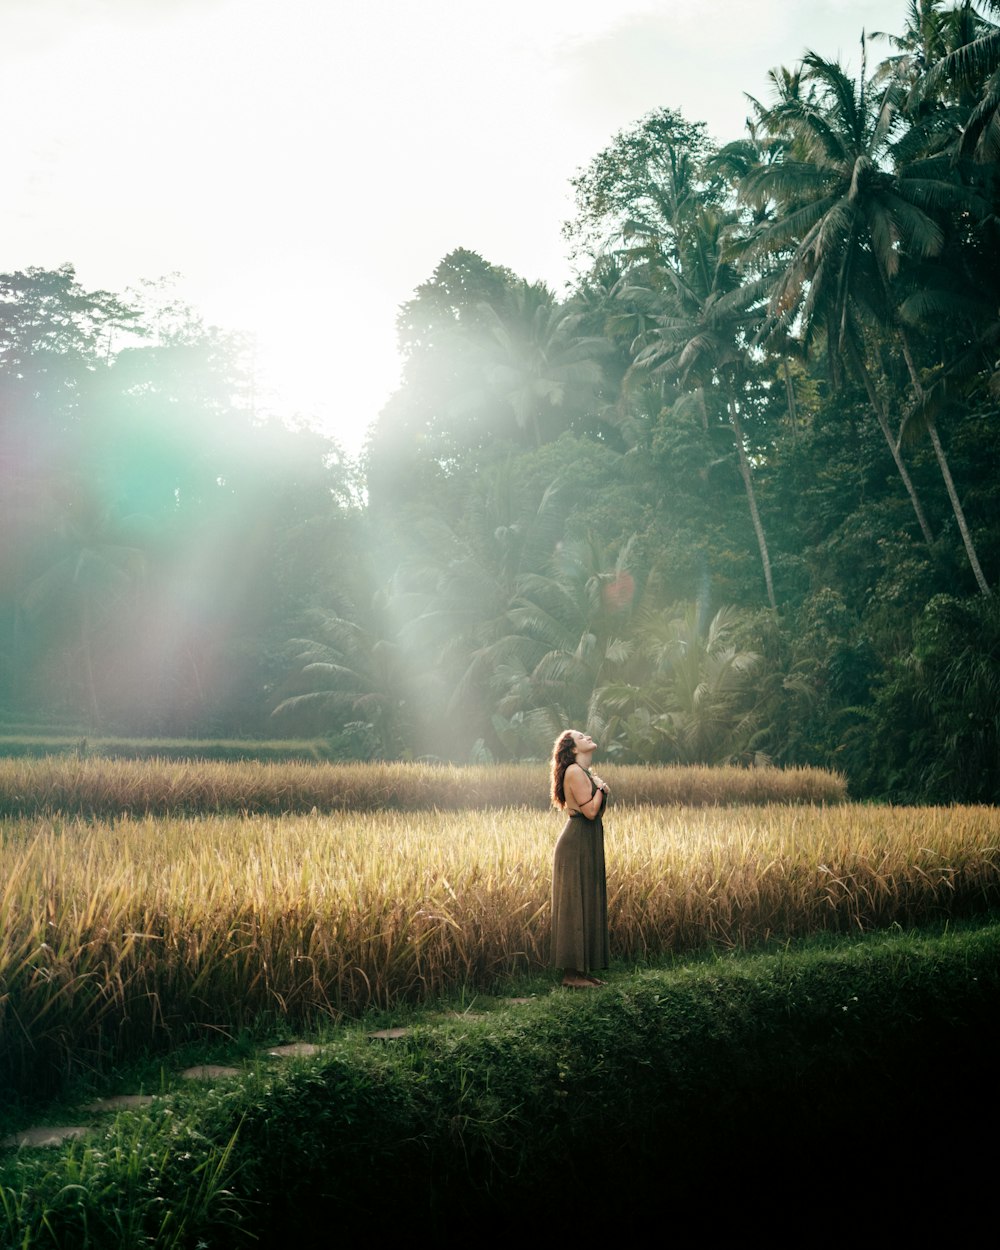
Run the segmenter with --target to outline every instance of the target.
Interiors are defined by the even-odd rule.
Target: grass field
[[[0,835],[0,1077],[20,1085],[84,1065],[99,1071],[148,1046],[163,1047],[200,1031],[229,1033],[267,1017],[297,1022],[432,996],[463,985],[482,988],[547,961],[550,861],[561,818],[522,806],[460,811],[383,811],[283,816],[129,817],[106,822],[54,815],[3,822]],[[619,804],[606,819],[612,955],[637,962],[664,951],[740,947],[820,931],[849,932],[896,924],[904,926],[986,910],[1000,901],[1000,816],[995,809],[911,809],[793,806],[693,808]]]

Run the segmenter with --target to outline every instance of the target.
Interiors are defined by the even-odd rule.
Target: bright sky
[[[796,61],[807,47],[858,66],[860,30],[900,30],[907,0],[521,0],[208,0],[1,0],[0,84],[7,176],[0,233],[0,270],[73,263],[83,285],[115,290],[180,271],[179,290],[210,322],[255,334],[259,366],[278,413],[311,416],[353,453],[398,379],[394,324],[397,309],[449,251],[462,246],[560,290],[570,275],[559,227],[571,211],[569,178],[623,128],[658,106],[674,107],[724,141],[739,137],[747,111],[743,93],[767,97],[766,70]]]

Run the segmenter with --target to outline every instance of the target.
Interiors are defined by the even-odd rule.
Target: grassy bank
[[[316,1222],[343,1235],[386,1229],[444,1237],[491,1229],[613,1228],[695,1200],[713,1203],[712,1229],[752,1224],[763,1193],[813,1199],[837,1177],[875,1178],[873,1197],[893,1193],[891,1221],[932,1223],[935,1211],[904,1196],[919,1189],[921,1140],[933,1154],[935,1193],[947,1194],[957,1171],[972,1191],[987,1178],[991,1161],[952,1150],[979,1117],[988,1122],[998,1100],[980,1079],[974,1106],[960,1077],[985,1070],[993,1051],[1000,977],[1000,927],[831,941],[767,955],[725,957],[616,977],[607,989],[586,995],[557,991],[523,1007],[416,1028],[397,1044],[376,1046],[347,1029],[316,1058],[278,1070],[260,1065],[211,1090],[178,1092],[145,1112],[125,1114],[91,1140],[72,1143],[57,1153],[23,1152],[0,1163],[1,1216],[11,1245],[168,1246],[309,1244]],[[863,1185],[849,1204],[851,1219],[867,1208]],[[960,1213],[942,1198],[940,1204],[952,1225]],[[566,1202],[565,1194],[586,1194],[586,1202]]]
[[[358,813],[276,818],[126,819],[107,823],[51,817],[2,825],[0,878],[0,1080],[17,1089],[57,1087],[82,1067],[101,1071],[148,1047],[164,1049],[199,1032],[234,1031],[264,1017],[296,1024],[432,997],[464,985],[478,990],[546,963],[551,852],[561,819],[520,807],[489,811]],[[616,808],[608,818],[609,919],[614,957],[638,959],[702,948],[745,948],[773,939],[824,931],[844,933],[977,914],[1000,903],[1000,813],[993,809],[885,809],[846,805],[835,808]]]
[[[543,810],[549,807],[548,769],[542,765],[463,767],[420,764],[330,764],[145,760],[131,760],[59,756],[42,759],[0,759],[0,816],[28,816],[48,812],[101,817],[238,812],[275,815],[311,812],[404,810],[409,811],[484,809],[523,805]],[[616,804],[715,806],[776,803],[835,804],[846,800],[843,777],[816,769],[664,768],[608,767],[601,773],[613,788]]]

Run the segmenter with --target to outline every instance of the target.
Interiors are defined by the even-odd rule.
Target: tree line
[[[842,768],[855,794],[906,799],[994,801],[1000,788],[1000,614],[997,607],[1000,65],[999,4],[918,0],[900,33],[868,37],[857,75],[814,52],[771,74],[768,100],[752,100],[745,135],[720,146],[700,124],[664,107],[619,134],[575,177],[576,213],[565,229],[578,277],[561,296],[463,248],[449,253],[398,314],[403,381],[374,426],[359,471],[317,434],[256,412],[248,362],[238,343],[177,308],[80,289],[71,268],[0,276],[0,454],[5,480],[0,695],[12,723],[42,716],[145,733],[325,733],[345,757],[525,758],[543,756],[560,726],[585,723],[621,762],[810,763]]]

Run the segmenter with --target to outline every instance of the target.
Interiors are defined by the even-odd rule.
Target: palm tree
[[[738,222],[737,214],[725,205],[731,173],[726,158],[711,152],[699,128],[687,126],[678,115],[666,111],[652,115],[633,132],[623,133],[576,184],[584,218],[593,224],[598,211],[619,223],[621,276],[612,290],[622,314],[608,328],[633,327],[633,366],[624,380],[622,402],[626,406],[633,390],[629,381],[642,375],[698,386],[707,425],[707,395],[713,388],[722,392],[760,557],[769,605],[776,606],[769,551],[757,501],[742,414],[742,400],[748,372],[747,350],[761,297],[760,284],[743,280],[727,252],[727,237]],[[632,179],[622,179],[622,168],[630,170]],[[731,152],[729,164],[744,155]]]
[[[598,703],[608,717],[607,732],[630,754],[645,762],[674,762],[690,764],[717,764],[749,757],[757,724],[754,712],[753,679],[761,657],[738,647],[735,639],[742,624],[741,614],[734,608],[722,608],[706,623],[699,604],[688,604],[645,615],[637,624],[635,656],[629,680],[610,683],[597,692]]]
[[[552,416],[557,412],[563,415],[559,425],[565,427],[574,415],[582,415],[594,402],[603,377],[600,361],[610,349],[605,338],[579,335],[581,316],[560,306],[544,284],[522,282],[512,287],[501,307],[484,303],[479,308],[481,331],[476,343],[487,392],[501,402],[512,414],[518,431],[530,431],[536,447],[553,434]]]
[[[749,171],[742,184],[741,195],[752,203],[776,202],[780,213],[757,230],[752,242],[758,256],[780,257],[782,268],[770,298],[770,330],[797,324],[806,345],[822,329],[834,364],[843,356],[861,381],[910,498],[925,541],[931,546],[934,537],[901,455],[899,437],[891,431],[885,405],[862,351],[866,326],[888,331],[902,351],[917,398],[922,387],[906,331],[900,320],[893,285],[905,257],[920,260],[939,255],[945,233],[930,209],[941,210],[963,202],[963,190],[955,182],[917,168],[896,173],[889,168],[891,135],[901,97],[898,86],[877,93],[863,66],[858,82],[849,80],[839,65],[809,52],[804,60],[805,74],[815,91],[810,96],[784,100],[760,118],[769,131],[786,136],[787,156],[783,161]],[[989,594],[936,428],[927,426],[973,572],[983,594]]]
[[[761,301],[761,283],[744,281],[726,253],[726,236],[738,222],[734,213],[702,204],[684,220],[678,231],[672,261],[657,271],[664,285],[661,304],[664,309],[635,358],[635,366],[682,379],[685,383],[695,379],[704,394],[717,386],[723,395],[759,553],[770,607],[776,608],[770,556],[757,502],[741,411],[741,399],[748,376],[748,342],[759,319],[757,308]]]
[[[524,579],[547,569],[563,531],[565,509],[558,483],[552,483],[540,494],[528,490],[518,475],[516,461],[508,458],[476,476],[463,498],[460,518],[449,518],[441,507],[411,518],[404,539],[414,545],[401,562],[393,582],[392,606],[402,623],[397,636],[412,666],[419,671],[434,671],[443,685],[441,719],[449,723],[456,750],[460,741],[491,740],[491,717],[496,701],[497,679],[494,667],[484,658],[491,647],[510,632],[508,613],[520,594]]]
[[[911,94],[913,102],[928,98],[927,77],[946,56],[986,33],[988,26],[967,1],[956,6],[951,0],[909,0],[902,33],[872,31],[868,37],[887,41],[895,51],[878,66],[876,79],[900,82]],[[935,76],[939,84],[945,76],[939,72]]]
[[[392,635],[391,622],[386,617],[384,596],[376,596],[366,625],[317,609],[312,614],[315,627],[313,638],[293,638],[288,643],[295,671],[291,673],[272,715],[287,722],[306,722],[311,730],[344,731],[355,738],[368,737],[378,758],[397,759],[411,746],[414,702],[404,653]]]
[[[477,654],[475,661],[492,674],[496,695],[495,728],[500,739],[518,740],[531,751],[542,751],[551,743],[553,726],[585,723],[600,732],[600,719],[595,697],[595,690],[612,679],[631,651],[627,636],[633,615],[658,592],[655,574],[637,580],[633,570],[634,540],[629,540],[610,552],[593,533],[580,540],[561,544],[551,573],[531,573],[518,580],[519,594],[506,613],[506,633]]]
[[[1000,26],[975,13],[969,0],[938,18],[934,39],[925,39],[923,54],[914,69],[915,80],[911,93],[912,101],[924,101],[940,96],[944,83],[963,114],[949,134],[952,151],[959,157],[971,157],[975,162],[994,163],[1000,156]],[[1000,13],[1000,0],[980,0],[980,7],[994,13]],[[923,0],[923,7],[933,10],[937,7],[931,0]]]

